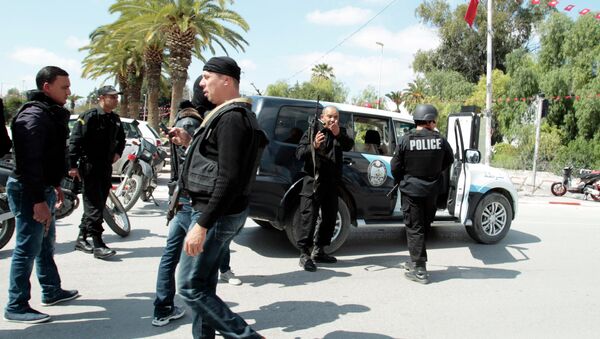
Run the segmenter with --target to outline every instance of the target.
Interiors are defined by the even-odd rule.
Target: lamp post
[[[383,50],[384,44],[381,42],[376,42],[377,45],[381,46],[381,52],[380,59],[379,72],[378,91],[377,107],[378,111],[380,109],[381,93],[381,72],[382,68]]]

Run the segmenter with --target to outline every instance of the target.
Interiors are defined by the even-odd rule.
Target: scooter
[[[579,182],[575,185],[573,185],[572,172],[574,167],[568,166],[563,168],[563,182],[556,182],[551,185],[551,191],[554,196],[563,196],[566,192],[584,194],[586,200],[589,195],[594,201],[600,201],[600,170],[593,170],[581,169],[580,171]]]

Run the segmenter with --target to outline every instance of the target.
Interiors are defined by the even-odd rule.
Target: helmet
[[[436,108],[432,105],[424,104],[419,104],[421,105],[417,105],[413,113],[413,119],[417,121],[432,121],[437,120],[438,114],[438,112]]]

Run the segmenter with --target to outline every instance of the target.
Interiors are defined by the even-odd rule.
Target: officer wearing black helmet
[[[407,240],[411,261],[402,265],[406,270],[405,275],[407,279],[424,284],[428,283],[428,276],[426,268],[427,257],[425,240],[426,234],[434,218],[436,210],[436,201],[442,184],[442,173],[453,163],[453,153],[451,147],[445,138],[441,136],[435,128],[438,115],[437,109],[431,105],[418,105],[413,113],[416,128],[404,135],[398,144],[391,162],[392,173],[401,193],[401,202],[406,228]]]

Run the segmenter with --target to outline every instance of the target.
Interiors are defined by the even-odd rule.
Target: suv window
[[[394,120],[394,129],[396,137],[398,143],[401,138],[401,137],[410,131],[410,129],[414,128],[414,124]]]
[[[394,150],[393,140],[390,134],[390,119],[369,117],[354,114],[354,120],[353,118],[355,135],[354,140],[355,144],[354,149],[357,152],[375,154],[380,155],[391,156]]]
[[[122,124],[126,138],[140,138],[142,134],[140,130],[134,125],[130,123],[123,122]]]
[[[278,114],[274,134],[274,139],[278,141],[293,144],[298,144],[303,134],[308,128],[310,119],[315,116],[315,108],[292,106],[282,106]],[[352,131],[351,116],[349,113],[344,112],[340,112],[340,126],[345,127],[349,136],[353,135]],[[319,116],[321,113],[321,109],[319,109]]]

